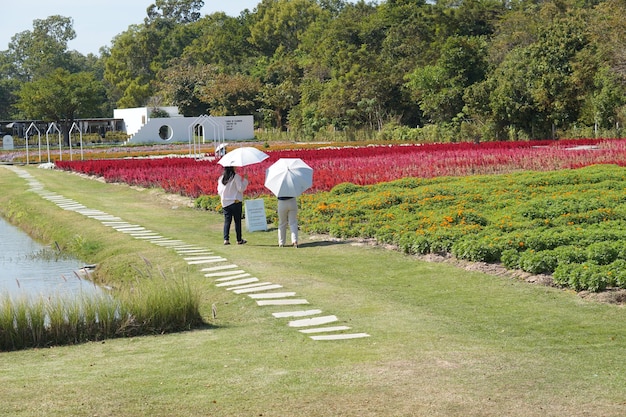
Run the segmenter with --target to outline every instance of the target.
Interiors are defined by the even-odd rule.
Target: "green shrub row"
[[[508,268],[561,276],[554,282],[580,290],[600,291],[608,286],[626,287],[623,279],[565,279],[562,274],[580,275],[573,265],[584,265],[598,274],[609,273],[614,277],[618,272],[607,269],[609,265],[619,266],[626,255],[626,169],[612,165],[596,165],[580,169],[551,172],[520,172],[503,175],[436,178],[431,179],[411,178],[370,186],[357,186],[353,184],[340,184],[329,192],[301,196],[300,224],[303,230],[314,233],[327,233],[341,238],[362,237],[396,245],[407,254],[450,253],[458,258],[476,262],[500,262]]]

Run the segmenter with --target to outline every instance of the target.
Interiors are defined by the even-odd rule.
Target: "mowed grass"
[[[187,243],[207,247],[262,280],[278,283],[311,303],[305,307],[260,307],[251,298],[222,289],[172,250],[134,239],[78,214],[62,210],[33,193],[26,193],[26,182],[0,166],[0,210],[25,210],[20,221],[30,218],[33,229],[49,229],[42,234],[48,239],[70,241],[80,234],[88,262],[96,262],[109,273],[127,274],[123,280],[147,278],[133,270],[149,260],[153,268],[178,276],[184,275],[202,294],[206,328],[184,333],[111,340],[64,347],[0,353],[0,386],[2,390],[1,416],[478,416],[626,416],[626,309],[583,300],[574,293],[462,270],[446,264],[427,263],[394,251],[303,235],[301,248],[277,248],[276,231],[245,233],[248,245],[221,246],[222,216],[188,208],[156,191],[103,183],[67,173],[26,168],[46,189]],[[372,335],[368,338],[338,341],[315,341],[287,325],[288,319],[273,318],[272,312],[317,308],[338,317],[341,324]],[[215,320],[211,315],[211,304],[218,308]]]

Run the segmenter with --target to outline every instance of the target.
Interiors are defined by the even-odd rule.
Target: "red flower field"
[[[270,193],[263,185],[266,168],[280,158],[301,158],[314,169],[314,185],[308,192],[328,191],[338,184],[347,182],[359,185],[375,184],[406,177],[431,177],[507,173],[522,170],[546,171],[581,167],[596,164],[607,164],[626,165],[626,139],[587,139],[577,140],[469,143],[391,145],[270,151],[265,152],[271,156],[262,163],[238,169],[239,173],[248,173],[250,183],[246,195],[253,197]],[[121,182],[144,187],[160,187],[168,192],[193,197],[203,195],[216,194],[216,184],[223,168],[214,160],[198,160],[188,157],[169,157],[153,159],[121,159],[70,161],[57,161],[56,166],[61,169],[102,177],[108,182]]]

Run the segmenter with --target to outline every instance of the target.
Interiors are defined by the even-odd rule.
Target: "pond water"
[[[80,279],[76,272],[82,269],[85,265],[81,261],[63,256],[59,256],[56,250],[45,246],[33,240],[25,232],[9,223],[0,216],[0,297],[7,294],[12,298],[21,296],[30,297],[69,297],[81,295],[97,294],[103,290],[95,286],[91,281]]]

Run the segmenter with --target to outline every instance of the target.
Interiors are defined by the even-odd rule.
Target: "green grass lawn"
[[[105,183],[62,172],[25,168],[51,191],[187,243],[209,248],[259,279],[276,283],[310,301],[307,307],[260,307],[250,298],[215,286],[196,266],[189,265],[171,249],[142,242],[74,212],[65,211],[27,190],[27,184],[12,172],[0,166],[0,211],[49,242],[56,241],[80,254],[86,263],[99,263],[101,272],[115,275],[118,282],[142,278],[137,269],[187,277],[202,295],[206,328],[184,333],[111,340],[74,346],[0,353],[0,386],[2,390],[1,416],[479,416],[626,416],[626,312],[623,307],[585,301],[572,292],[533,285],[511,279],[462,270],[447,264],[426,263],[398,252],[317,237],[301,236],[301,248],[277,248],[276,231],[244,233],[248,245],[221,246],[221,215],[195,210],[163,197],[161,192]],[[338,341],[315,341],[286,324],[290,320],[273,318],[272,312],[318,308],[355,332],[370,333],[368,338]],[[215,320],[211,315],[211,304],[218,308]]]

